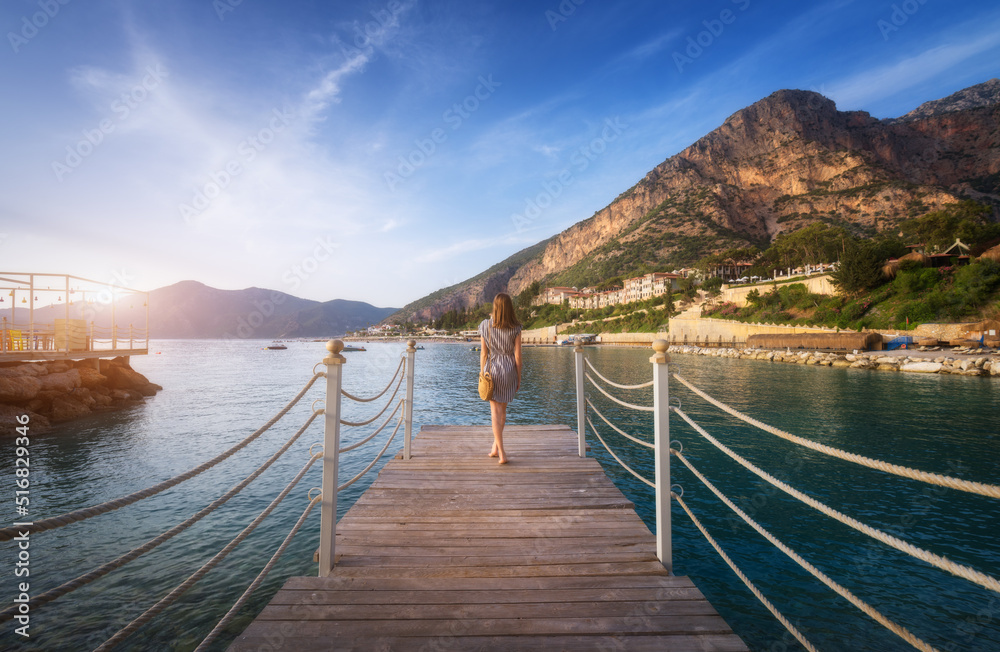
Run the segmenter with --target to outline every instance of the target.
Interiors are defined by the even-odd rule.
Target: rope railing
[[[14,526],[0,530],[0,541],[7,541],[24,532],[36,533],[54,529],[116,510],[162,492],[202,473],[228,458],[254,441],[276,423],[296,405],[317,380],[326,375],[322,372],[314,375],[297,395],[270,420],[239,443],[208,461],[186,472],[147,488],[117,499],[86,508],[34,522],[29,526]]]
[[[654,363],[653,406],[642,410],[654,412],[654,445],[650,444],[630,435],[607,419],[590,400],[583,396],[583,381],[584,377],[608,399],[622,406],[634,409],[644,408],[621,401],[603,389],[584,369],[585,364],[602,380],[610,382],[582,357],[582,349],[578,349],[577,370],[578,413],[607,452],[618,464],[644,483],[653,487],[656,494],[656,524],[658,556],[670,570],[669,497],[674,498],[724,561],[783,626],[808,650],[816,649],[789,620],[778,611],[723,550],[696,517],[679,495],[669,490],[669,463],[664,464],[660,456],[669,438],[668,414],[673,411],[716,447],[746,468],[785,492],[823,513],[898,550],[985,588],[1000,592],[1000,581],[986,574],[915,546],[865,524],[818,501],[782,482],[738,455],[713,437],[681,410],[679,405],[669,406],[666,342],[659,341],[653,344],[657,354],[649,360]],[[667,456],[672,453],[725,504],[772,544],[807,571],[868,616],[885,627],[917,649],[928,651],[935,649],[904,627],[889,618],[820,571],[743,512],[688,461],[681,451],[667,449]],[[654,449],[656,465],[656,482],[651,482],[632,469],[611,448],[586,414],[587,410],[593,411],[614,431],[632,441]],[[697,394],[722,407],[719,402],[705,395],[674,372],[675,377]],[[636,389],[640,387],[609,383],[624,389]],[[989,485],[967,484],[978,489]]]
[[[654,381],[633,385],[627,385],[615,383],[604,376],[593,366],[587,358],[584,358],[584,361],[589,368],[602,380],[609,385],[621,389],[631,390],[652,387]]]
[[[925,652],[937,652],[935,648],[917,637],[904,627],[892,621],[876,609],[856,596],[849,590],[836,582],[803,558],[746,514],[691,464],[681,452],[671,451],[694,475],[728,507],[757,532],[799,565],[834,591],[846,599],[867,615],[878,622],[914,647]]]
[[[340,448],[340,453],[345,453],[360,447],[371,440],[381,432],[397,413],[405,401],[402,399],[396,403],[396,407],[393,411],[378,428],[364,439],[345,447]],[[342,425],[345,422],[341,421]]]
[[[396,388],[384,407],[375,415],[371,418],[360,422],[353,422],[342,419],[340,421],[341,425],[356,427],[367,425],[372,423],[380,417],[392,403],[398,393],[404,379],[404,377],[400,375],[399,380],[396,384]]]
[[[590,426],[592,431],[606,450],[615,460],[619,465],[638,479],[650,487],[656,488],[656,484],[642,476],[630,467],[615,454],[600,435],[593,423],[588,416],[587,422]]]
[[[672,376],[697,395],[731,415],[766,432],[824,454],[895,475],[953,489],[1000,499],[1000,486],[964,480],[934,473],[917,470],[852,453],[812,441],[781,430],[746,415],[703,392],[675,372]]]
[[[186,591],[223,560],[279,505],[316,461],[322,458],[323,452],[314,453],[299,472],[259,515],[249,524],[218,553],[159,601],[97,648],[95,652],[102,652],[111,649],[176,601]]]
[[[794,637],[810,652],[818,652],[816,647],[808,641],[802,633],[768,600],[760,590],[733,561],[706,529],[684,501],[681,495],[671,492],[671,497],[677,501],[696,527],[726,563],[755,596]]]
[[[896,537],[861,522],[811,497],[781,481],[754,465],[727,447],[707,432],[680,409],[671,408],[695,430],[721,451],[742,466],[784,492],[815,509],[844,524],[908,555],[940,569],[996,592],[1000,592],[1000,581],[991,576],[964,565],[958,564],[946,558],[908,543]]]
[[[640,445],[651,449],[655,448],[654,444],[641,440],[625,432],[610,422],[593,404],[589,399],[586,399],[586,403],[594,413],[598,415],[606,424],[622,436]]]
[[[225,615],[202,641],[194,652],[204,652],[208,647],[222,632],[228,626],[239,611],[243,607],[273,568],[304,523],[314,507],[322,499],[322,494],[317,494],[309,503],[291,530],[266,565]]]
[[[360,472],[350,480],[336,487],[338,492],[343,490],[350,486],[367,474],[381,458],[384,454],[393,440],[403,422],[402,416],[397,423],[396,427],[381,450],[369,464]]]
[[[191,470],[145,489],[111,501],[33,523],[0,530],[0,540],[9,540],[27,531],[31,533],[53,529],[121,508],[164,491],[204,472],[231,456],[258,438],[288,413],[321,377],[327,380],[326,408],[313,411],[302,427],[267,460],[245,478],[207,506],[165,532],[109,562],[32,599],[30,605],[35,609],[102,577],[134,560],[184,531],[220,507],[257,478],[291,447],[319,416],[325,416],[326,430],[323,450],[314,454],[293,479],[263,511],[217,554],[155,604],[104,643],[98,650],[111,649],[164,610],[234,550],[277,507],[317,460],[324,459],[323,483],[325,487],[334,481],[327,496],[321,491],[309,504],[285,539],[257,577],[197,649],[205,649],[231,621],[281,556],[316,504],[322,504],[320,574],[325,575],[321,562],[332,559],[332,554],[324,554],[324,546],[331,553],[335,533],[336,493],[352,485],[373,469],[391,445],[402,426],[406,424],[404,456],[408,460],[412,426],[413,368],[414,341],[409,340],[407,351],[386,388],[374,397],[360,399],[340,390],[344,360],[339,354],[344,344],[332,340],[327,346],[331,354],[323,361],[328,371],[316,373],[290,402],[263,426],[234,446]],[[339,454],[358,448],[374,439],[398,415],[397,424],[382,448],[366,467],[348,482],[336,486],[336,478]],[[382,396],[395,384],[395,390],[383,409],[373,418],[363,422],[353,423],[340,418],[340,396],[367,403]],[[375,431],[352,445],[339,448],[340,425],[361,426],[374,422],[395,403],[395,408]],[[0,622],[12,619],[17,612],[11,607],[0,613]],[[396,401],[404,376],[407,380],[406,398]],[[112,343],[123,338],[112,338]]]
[[[363,398],[357,397],[349,393],[345,390],[341,389],[341,394],[346,397],[357,402],[370,402],[379,398],[385,394],[392,385],[396,378],[400,374],[400,370],[404,367],[406,360],[405,356],[402,356],[399,364],[392,378],[383,390],[377,395],[367,398]]]
[[[154,538],[111,561],[104,564],[59,586],[33,598],[31,602],[32,609],[36,609],[94,581],[127,564],[184,531],[223,505],[262,474],[293,445],[323,411],[315,411],[297,432],[263,464],[217,499],[187,519]],[[10,620],[16,615],[16,609],[12,607],[0,612],[0,623]]]
[[[605,396],[616,403],[627,408],[638,411],[650,412],[654,411],[654,407],[643,406],[632,404],[621,400],[613,396],[596,383],[590,374],[585,374],[586,378],[590,381],[593,386]]]

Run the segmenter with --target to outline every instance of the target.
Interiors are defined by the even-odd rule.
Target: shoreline
[[[897,350],[893,351],[870,351],[845,354],[812,350],[776,350],[751,348],[739,349],[731,348],[699,347],[691,345],[672,345],[667,348],[668,353],[686,354],[806,365],[915,373],[931,373],[986,377],[1000,377],[1000,354],[949,352],[947,356],[941,351]]]

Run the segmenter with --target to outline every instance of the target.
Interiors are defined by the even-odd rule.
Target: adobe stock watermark
[[[389,30],[399,26],[398,16],[404,12],[407,7],[397,0],[390,0],[383,9],[369,11],[373,19],[362,24],[355,22],[354,29],[353,47],[344,43],[341,39],[336,39],[346,59],[350,60],[360,56],[364,56],[366,51],[369,52],[384,39]]]
[[[552,31],[555,31],[560,24],[567,21],[575,12],[578,7],[584,4],[585,0],[562,0],[555,10],[546,10],[544,15]]]
[[[672,57],[679,73],[683,73],[684,67],[691,64],[697,59],[721,37],[725,30],[726,26],[731,25],[735,22],[739,14],[728,8],[721,11],[717,19],[703,20],[702,25],[706,28],[693,36],[687,36],[687,45],[683,52],[674,50]],[[737,6],[740,12],[746,11],[751,4],[751,0],[730,0],[733,4]]]
[[[226,14],[233,12],[236,8],[242,4],[243,0],[213,0],[212,6],[220,22],[224,21]]]
[[[51,166],[57,180],[61,182],[72,172],[81,166],[85,159],[92,155],[96,150],[117,127],[126,121],[139,106],[149,98],[151,93],[160,87],[164,79],[169,77],[169,71],[160,63],[147,67],[141,81],[110,103],[109,108],[114,117],[104,118],[93,128],[81,131],[83,138],[65,148],[66,154],[62,160],[53,160]]]
[[[384,171],[383,177],[390,192],[394,192],[402,182],[410,177],[421,167],[426,164],[448,138],[448,133],[443,127],[436,127],[429,132],[425,138],[414,139],[414,147],[408,154],[398,156],[396,169]],[[493,94],[502,84],[494,80],[492,74],[484,76],[480,75],[475,89],[461,101],[455,103],[442,113],[442,121],[453,131],[458,130]]]
[[[280,110],[275,108],[267,125],[242,140],[236,148],[236,155],[225,163],[221,168],[209,174],[209,180],[194,192],[190,203],[181,203],[178,208],[180,216],[187,224],[196,220],[227,187],[272,143],[278,135],[286,129],[295,115],[288,109]]]
[[[286,270],[281,276],[282,282],[286,284],[290,291],[295,291],[309,278],[319,270],[322,264],[330,260],[340,245],[329,236],[316,238],[311,252]],[[243,340],[253,338],[258,329],[267,321],[286,300],[290,296],[283,292],[275,290],[266,299],[253,301],[254,310],[238,318],[234,335],[227,332],[223,337],[224,340]]]
[[[542,182],[541,191],[533,197],[524,197],[524,209],[519,213],[513,213],[510,217],[516,232],[520,233],[540,217],[544,210],[550,207],[566,188],[572,185],[575,181],[574,173],[582,173],[608,149],[608,145],[617,140],[629,125],[622,122],[620,117],[606,118],[600,137],[594,139],[574,152],[570,158],[570,167],[565,168],[553,178]]]
[[[898,31],[908,22],[911,16],[915,15],[928,0],[904,0],[902,3],[892,5],[892,11],[887,19],[879,19],[876,24],[882,35],[884,41],[888,41],[891,33]]]
[[[12,31],[8,32],[8,39],[14,53],[18,54],[21,48],[38,35],[58,14],[62,6],[68,5],[71,0],[38,0],[37,5],[42,11],[35,12],[30,18],[22,15],[21,28],[16,32]]]

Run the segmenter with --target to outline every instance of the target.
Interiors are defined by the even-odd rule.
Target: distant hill
[[[279,291],[256,288],[237,290],[219,290],[195,281],[184,281],[149,292],[149,320],[152,339],[218,338],[263,339],[307,337],[329,337],[377,323],[398,310],[394,308],[379,308],[363,302],[340,300],[321,302],[299,298]],[[115,316],[120,328],[131,322],[139,329],[145,322],[146,306],[126,298],[116,305]],[[35,310],[35,322],[48,323],[65,316],[65,306],[57,305]],[[111,325],[111,308],[97,304],[91,307],[96,328],[105,328]],[[81,304],[77,302],[71,309],[70,317],[80,317]],[[18,307],[17,321],[24,322],[26,315]],[[0,310],[0,316],[10,318],[10,310]]]
[[[473,307],[502,290],[514,296],[536,280],[545,285],[587,286],[621,274],[634,275],[644,269],[669,269],[689,265],[705,255],[752,244],[764,248],[779,235],[818,222],[841,225],[857,235],[869,235],[896,228],[899,222],[968,198],[1000,208],[1000,80],[993,79],[939,100],[928,102],[900,118],[879,120],[862,111],[841,112],[830,99],[811,91],[781,90],[731,115],[723,124],[681,152],[665,160],[607,206],[546,241],[525,250],[473,278],[412,303],[392,317],[393,321],[433,319],[452,309]]]

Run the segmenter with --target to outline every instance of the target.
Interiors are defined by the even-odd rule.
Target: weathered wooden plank
[[[492,604],[549,602],[572,603],[590,603],[620,601],[659,601],[670,600],[672,604],[688,600],[707,605],[700,592],[695,587],[666,589],[654,587],[637,588],[567,589],[545,589],[469,590],[462,588],[462,583],[452,581],[447,583],[448,589],[430,590],[376,589],[300,590],[281,589],[270,601],[269,605],[335,604],[354,605],[391,604],[456,604],[468,604],[485,603]],[[393,586],[393,580],[382,580],[389,586]]]
[[[434,638],[374,636],[357,638],[338,636],[303,637],[294,635],[294,625],[287,623],[287,635],[275,630],[268,636],[243,636],[229,649],[235,652],[286,649],[302,652],[322,651],[351,652],[370,652],[374,650],[490,650],[496,652],[548,652],[558,650],[563,652],[625,650],[632,652],[738,652],[747,650],[744,644],[732,635],[645,635],[625,633],[605,636],[581,636],[563,635],[541,636],[457,636],[446,639]]]
[[[336,604],[312,605],[306,614],[300,605],[279,605],[272,602],[257,616],[261,621],[288,620],[300,622],[338,620],[353,621],[397,619],[404,620],[445,619],[526,619],[640,617],[648,615],[663,616],[718,616],[714,609],[704,600],[675,601],[670,603],[620,600],[601,602],[556,601],[536,602],[478,603],[458,602],[455,595],[450,603],[416,603],[384,602],[378,604],[379,609],[372,609],[372,604]]]
[[[555,590],[581,590],[596,589],[605,590],[629,588],[652,588],[667,592],[671,590],[695,588],[693,582],[686,576],[668,575],[664,572],[640,577],[628,576],[585,577],[569,575],[542,579],[530,578],[465,579],[459,580],[435,578],[431,579],[416,579],[402,576],[389,578],[357,578],[345,577],[335,574],[324,578],[316,577],[290,577],[281,591],[291,590],[306,591],[331,591],[348,590],[371,591],[394,590],[417,592],[460,588],[464,591],[517,591],[550,589]]]

